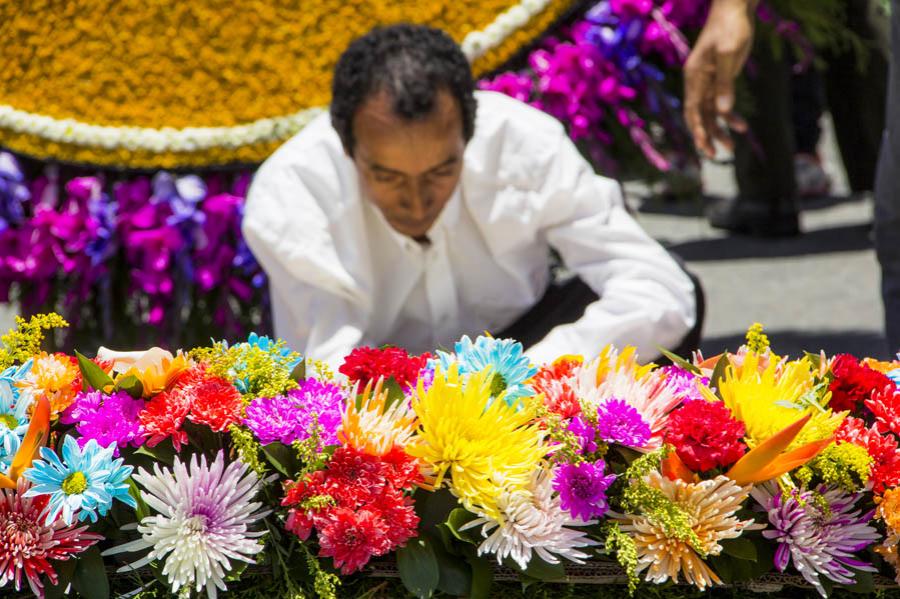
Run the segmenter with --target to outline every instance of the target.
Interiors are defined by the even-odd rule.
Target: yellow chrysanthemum
[[[29,392],[36,397],[44,395],[50,403],[51,418],[55,419],[64,410],[70,405],[81,388],[80,371],[76,363],[70,357],[63,355],[42,353],[34,357],[33,365],[29,372],[17,385],[25,392]]]
[[[377,456],[385,456],[395,445],[406,446],[416,429],[416,417],[405,401],[399,400],[388,406],[389,393],[382,389],[382,378],[372,389],[371,383],[367,384],[362,394],[354,401],[348,401],[342,417],[342,424],[337,436],[342,445],[348,445],[360,451]]]
[[[811,418],[787,449],[791,449],[832,436],[846,416],[846,412],[834,413],[826,407],[831,393],[826,391],[820,400],[809,399],[815,385],[813,366],[807,358],[782,363],[769,359],[766,367],[760,367],[761,356],[755,352],[747,352],[744,357],[742,368],[727,366],[724,377],[719,383],[719,391],[725,404],[736,418],[745,424],[748,444],[753,447],[766,440],[807,414],[812,414]],[[704,395],[711,401],[718,400],[709,388],[701,388]]]
[[[467,509],[479,512],[497,521],[503,521],[496,500],[502,493],[528,488],[533,472],[550,449],[544,443],[544,434],[535,421],[535,403],[518,408],[509,406],[501,396],[491,403],[491,374],[487,371],[471,374],[464,380],[460,375],[455,364],[446,374],[437,369],[432,386],[426,391],[421,378],[411,404],[419,419],[418,434],[407,448],[409,454],[420,459],[426,471],[425,475],[436,489],[446,480],[451,491]]]

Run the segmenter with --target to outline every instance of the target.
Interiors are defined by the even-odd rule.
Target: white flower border
[[[226,127],[149,128],[125,126],[107,126],[84,123],[73,119],[61,119],[20,110],[8,105],[0,105],[0,128],[17,133],[32,135],[51,141],[113,150],[123,148],[131,151],[168,152],[195,152],[215,148],[234,148],[283,139],[298,132],[326,109],[319,107],[306,109],[290,115],[260,119],[246,124]],[[525,25],[548,6],[552,0],[524,0],[502,13],[483,30],[470,32],[459,45],[469,61],[473,61],[499,45],[511,34]]]

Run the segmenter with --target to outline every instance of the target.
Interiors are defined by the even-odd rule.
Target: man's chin
[[[414,239],[419,240],[426,237],[431,226],[430,222],[428,226],[404,226],[392,225],[397,232]]]

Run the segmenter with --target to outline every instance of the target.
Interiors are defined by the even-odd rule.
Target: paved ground
[[[652,199],[641,185],[627,185],[629,199],[639,210],[638,218],[649,232],[682,257],[703,282],[707,297],[707,312],[702,349],[712,354],[739,344],[748,325],[757,320],[765,324],[776,351],[793,355],[803,350],[850,353],[882,357],[888,354],[882,331],[883,314],[878,290],[879,272],[871,242],[872,198],[848,199],[847,186],[829,127],[822,144],[827,170],[835,180],[833,197],[805,203],[801,223],[804,234],[797,238],[782,240],[760,240],[742,236],[730,236],[709,227],[702,215],[705,199],[671,204]],[[728,167],[706,163],[703,174],[707,194],[719,196],[734,195],[733,171]]]

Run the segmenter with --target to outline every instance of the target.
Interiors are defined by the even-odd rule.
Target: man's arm
[[[706,23],[685,65],[685,86],[684,117],[698,149],[711,158],[715,155],[714,141],[718,141],[728,148],[732,147],[730,136],[720,123],[721,118],[730,128],[743,132],[746,128],[745,122],[733,112],[735,98],[734,82],[745,64],[752,46],[754,23],[754,12],[759,0],[713,0]]]
[[[693,283],[667,251],[645,233],[626,212],[619,185],[613,180],[597,176],[560,127],[552,163],[535,170],[546,174],[539,193],[543,196],[543,232],[549,244],[559,252],[565,264],[586,282],[600,297],[577,322],[557,327],[526,353],[535,361],[544,362],[566,353],[596,354],[607,342],[618,346],[635,345],[642,356],[650,360],[659,354],[658,347],[672,348],[678,345],[694,324],[696,310]]]
[[[281,167],[268,169],[264,166],[257,175],[249,191],[242,228],[243,234],[254,255],[267,273],[273,309],[275,334],[305,356],[326,361],[337,366],[353,348],[363,343],[367,321],[364,296],[353,276],[338,255],[325,217],[309,188],[293,168]]]

